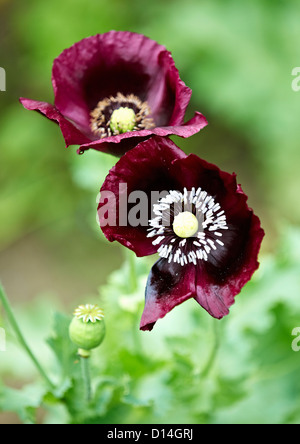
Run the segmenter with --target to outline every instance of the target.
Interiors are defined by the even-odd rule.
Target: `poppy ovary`
[[[104,312],[97,305],[87,304],[85,305],[79,305],[74,312],[74,316],[69,326],[69,336],[71,340],[78,348],[78,354],[83,358],[89,358],[91,350],[98,347],[102,342],[105,336]]]
[[[119,133],[123,133],[134,130],[136,123],[136,115],[133,109],[128,107],[121,107],[115,110],[114,110],[111,116],[110,121],[110,127],[112,131],[114,134]]]
[[[175,234],[179,237],[184,238],[188,238],[193,236],[198,232],[199,226],[198,220],[196,216],[192,213],[188,211],[183,211],[185,212],[180,213],[176,216],[175,217],[173,223],[173,230]]]

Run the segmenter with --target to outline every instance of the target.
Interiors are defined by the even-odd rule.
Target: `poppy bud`
[[[85,358],[89,357],[89,351],[99,346],[103,341],[105,334],[104,312],[96,305],[86,304],[78,307],[74,312],[74,316],[69,327],[69,335],[72,342],[79,347],[79,354]]]

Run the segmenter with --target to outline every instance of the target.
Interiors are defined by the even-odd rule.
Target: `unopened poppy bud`
[[[89,357],[89,351],[99,346],[103,341],[105,334],[104,312],[96,305],[86,304],[78,307],[74,312],[74,316],[69,327],[69,335],[72,342],[79,348],[78,352],[81,356],[86,358]]]

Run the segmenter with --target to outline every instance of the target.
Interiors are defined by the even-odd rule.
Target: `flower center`
[[[184,211],[175,216],[173,223],[173,230],[176,235],[182,238],[188,238],[194,236],[198,231],[199,226],[197,217],[192,213],[188,211]]]
[[[100,321],[104,318],[104,314],[102,310],[96,305],[86,304],[87,305],[82,305],[78,306],[74,312],[74,316],[78,319],[82,319],[84,323],[88,323],[90,320],[93,324],[94,323],[98,320]]]
[[[128,131],[132,131],[134,129],[136,122],[136,118],[135,113],[132,108],[125,107],[121,107],[113,111],[113,112],[110,119],[110,127],[113,133],[124,133]]]
[[[157,251],[162,258],[168,259],[169,264],[172,261],[183,266],[189,263],[197,264],[197,261],[207,261],[211,259],[215,261],[220,251],[225,248],[225,244],[221,239],[225,230],[228,230],[225,212],[212,196],[200,188],[188,191],[185,187],[183,193],[172,189],[168,194],[157,202],[153,207],[154,218],[149,221],[150,226],[148,236],[155,239],[151,243],[158,246]]]
[[[136,131],[153,128],[155,125],[153,120],[150,116],[151,110],[147,102],[143,102],[136,96],[132,94],[126,96],[119,92],[115,97],[111,96],[100,101],[91,113],[90,126],[92,132],[98,137],[102,138],[120,134],[132,131]]]

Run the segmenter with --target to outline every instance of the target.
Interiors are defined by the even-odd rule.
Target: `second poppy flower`
[[[219,319],[228,314],[235,297],[249,280],[258,266],[257,258],[264,232],[261,227],[259,219],[247,205],[247,197],[237,183],[235,174],[230,174],[192,154],[188,156],[167,138],[159,138],[153,137],[134,148],[123,156],[108,175],[101,189],[101,198],[98,209],[100,225],[106,237],[111,241],[116,240],[140,256],[158,253],[160,257],[152,268],[147,282],[145,307],[141,322],[141,330],[151,330],[158,319],[163,317],[176,306],[193,297],[211,316]]]

